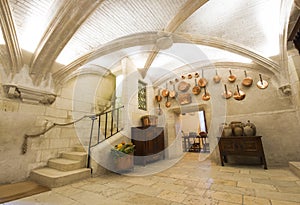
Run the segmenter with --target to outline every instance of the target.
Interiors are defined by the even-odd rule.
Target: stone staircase
[[[60,158],[49,159],[47,167],[41,168],[31,171],[30,175],[30,179],[42,185],[52,188],[61,186],[72,183],[79,180],[87,178],[91,176],[91,169],[86,168],[87,158],[87,154],[82,146],[75,146],[74,151],[68,152],[62,152]]]
[[[300,178],[300,162],[289,162],[289,167],[292,172],[297,176]]]

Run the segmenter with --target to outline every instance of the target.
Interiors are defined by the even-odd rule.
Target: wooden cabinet
[[[164,131],[163,127],[149,126],[147,127],[132,127],[131,130],[132,138],[132,142],[135,146],[134,159],[134,163],[137,164],[141,164],[145,166],[148,162],[164,159]]]
[[[265,169],[267,169],[267,165],[266,162],[262,143],[261,138],[261,136],[242,136],[240,137],[224,137],[218,138],[219,142],[219,146],[220,156],[222,166],[224,166],[224,161],[226,164],[227,160],[227,156],[230,155],[252,156],[255,156],[260,158],[261,164],[263,164]]]

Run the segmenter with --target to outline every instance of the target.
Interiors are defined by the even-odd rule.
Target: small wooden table
[[[260,158],[261,164],[265,165],[264,166],[264,169],[267,169],[267,165],[265,157],[262,143],[261,138],[261,136],[235,136],[231,137],[218,137],[219,144],[220,157],[221,161],[221,165],[224,166],[224,162],[227,163],[227,156],[230,155],[251,156],[256,156]]]
[[[200,152],[201,150],[201,144],[202,142],[203,147],[203,151],[206,152],[207,147],[206,140],[207,136],[193,135],[189,135],[187,136],[182,136],[183,140],[183,150],[186,152],[192,152],[190,151],[196,152]],[[191,139],[194,142],[192,143],[191,144]],[[201,140],[201,143],[200,142]]]

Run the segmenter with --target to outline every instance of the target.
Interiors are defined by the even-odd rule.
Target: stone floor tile
[[[203,189],[194,187],[188,187],[185,191],[184,193],[186,194],[199,196],[203,196],[206,190],[207,189]]]
[[[266,190],[277,191],[277,189],[272,185],[264,184],[248,182],[238,182],[237,185],[239,187],[247,188],[251,188],[257,190]]]
[[[216,200],[205,198],[198,196],[192,195],[188,195],[181,204],[190,205],[219,205],[219,201],[217,200]]]
[[[244,197],[240,194],[235,194],[226,192],[216,191],[211,191],[209,190],[205,192],[204,197],[205,198],[215,200],[223,201],[227,202],[236,203],[242,204],[243,198]]]
[[[278,192],[293,193],[300,194],[300,186],[276,186],[276,188],[280,191]]]
[[[151,186],[138,185],[134,185],[127,189],[127,190],[131,192],[138,193],[146,195],[155,197],[156,196],[161,192],[163,191],[162,189],[155,187],[157,188],[149,187]]]
[[[158,182],[154,184],[150,187],[158,189],[162,189],[175,192],[179,193],[183,193],[187,188],[187,187],[181,185],[177,185],[168,183],[160,182]]]
[[[268,199],[261,198],[250,196],[244,196],[243,201],[243,205],[270,205],[270,200]]]
[[[161,192],[158,196],[160,198],[171,201],[178,202],[182,202],[187,196],[187,194],[184,194],[172,191],[165,190]]]
[[[124,181],[126,181],[131,183],[132,184],[147,185],[149,186],[155,183],[156,182],[152,180],[144,177],[129,177],[129,178]]]
[[[233,180],[216,179],[211,178],[209,178],[207,182],[208,183],[217,184],[224,185],[233,186],[237,186],[237,181]]]
[[[283,201],[275,200],[271,200],[272,205],[299,205],[300,203],[294,202]]]
[[[252,196],[255,196],[255,190],[251,188],[237,187],[233,186],[221,185],[217,184],[213,184],[210,188],[210,190],[217,191],[232,193],[237,194]]]
[[[253,178],[252,181],[253,182],[255,183],[266,184],[277,186],[282,186],[289,187],[289,186],[293,187],[297,186],[297,183],[294,181],[286,181],[285,182],[284,177],[282,177],[278,179],[261,179]]]
[[[258,197],[265,198],[273,200],[277,200],[293,202],[300,202],[300,192],[299,194],[291,193],[286,193],[270,191],[256,191],[256,196]]]

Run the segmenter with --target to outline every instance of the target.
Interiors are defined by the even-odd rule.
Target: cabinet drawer
[[[258,152],[259,150],[258,144],[257,141],[242,141],[241,143],[240,141],[240,146],[243,151],[246,152]]]

